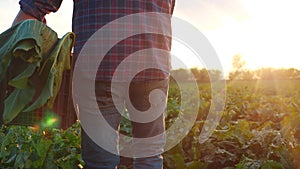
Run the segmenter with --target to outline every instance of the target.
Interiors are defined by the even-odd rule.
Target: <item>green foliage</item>
[[[272,81],[253,81],[249,82],[232,82],[227,85],[227,101],[226,106],[222,114],[222,118],[218,126],[209,139],[200,145],[199,140],[199,136],[209,110],[211,97],[209,84],[199,84],[199,96],[200,100],[198,116],[196,121],[186,137],[172,149],[164,153],[164,169],[275,169],[295,169],[300,167],[300,133],[299,135],[300,127],[300,81],[278,81],[275,83]],[[30,127],[2,126],[0,133],[0,160],[1,168],[7,169],[14,168],[60,168],[64,169],[73,168],[79,168],[84,165],[80,155],[80,125],[77,123],[67,130],[47,129],[36,130]],[[170,84],[168,106],[166,121],[166,127],[169,128],[179,116],[189,114],[188,110],[180,110],[181,96],[177,84]],[[123,118],[121,124],[121,133],[131,136],[131,127],[129,119]],[[127,169],[132,168],[132,163],[120,164],[120,168]],[[183,94],[190,95],[191,91],[187,90]],[[47,125],[47,120],[43,122]]]
[[[24,108],[27,104],[29,104],[34,95],[35,90],[33,87],[29,86],[27,88],[21,89],[16,89],[5,99],[4,103],[5,107],[3,115],[3,119],[4,123],[8,123],[12,121]]]
[[[6,98],[0,98],[1,103],[4,99],[4,112],[2,113],[3,117],[3,123],[8,124],[22,112],[32,112],[41,107],[47,105],[47,107],[51,109],[61,84],[63,72],[66,69],[70,69],[70,58],[71,50],[76,36],[72,33],[68,33],[60,39],[57,38],[57,34],[45,25],[35,20],[27,20],[24,21],[0,35],[0,38],[5,42],[1,42],[0,49],[1,53],[0,60],[0,82],[5,83],[7,80],[6,89],[2,89],[6,96]],[[8,39],[8,43],[4,41]]]
[[[63,169],[70,169],[79,168],[84,165],[84,163],[81,158],[80,151],[80,130],[79,123],[77,123],[65,131],[51,128],[47,128],[38,130],[32,127],[16,126],[9,126],[11,127],[2,126],[0,130],[0,143],[1,147],[0,152],[0,163],[1,169],[9,169],[13,168],[18,169],[36,169],[40,168]]]
[[[200,105],[198,118],[192,129],[184,139],[175,147],[164,154],[164,168],[168,169],[179,168],[189,168],[189,165],[202,169],[211,168],[220,169],[227,168],[249,169],[272,168],[286,168],[291,169],[300,167],[299,162],[300,149],[295,134],[300,121],[300,104],[298,100],[300,96],[300,81],[291,81],[262,81],[232,82],[227,85],[227,102],[219,125],[210,138],[205,143],[199,144],[199,135],[209,110],[210,102],[210,89],[209,84],[200,84],[199,87],[201,101]],[[180,103],[180,96],[178,87],[171,83],[168,107],[168,115],[166,119],[167,127],[171,125],[176,117],[180,116],[181,112],[175,111]]]

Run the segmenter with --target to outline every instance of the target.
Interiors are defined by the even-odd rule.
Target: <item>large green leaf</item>
[[[35,63],[30,64],[20,75],[19,73],[19,75],[8,82],[9,85],[19,89],[25,89],[28,85],[28,81],[31,76],[32,76],[36,69],[38,65],[37,61],[36,63]]]
[[[46,104],[47,100],[49,102],[48,106],[51,108],[57,95],[59,91],[61,83],[63,76],[63,71],[70,68],[70,50],[73,44],[74,38],[74,34],[72,33],[68,33],[60,40],[53,50],[49,55],[47,59],[44,63],[41,70],[41,74],[42,78],[48,77],[47,80],[46,84],[43,89],[40,95],[36,100],[34,103],[24,110],[24,112],[29,112],[34,110]]]
[[[50,151],[49,150],[53,144],[53,141],[46,139],[42,139],[37,142],[33,144],[33,146],[37,152],[38,156],[39,156],[39,160],[34,161],[33,164],[34,168],[44,168],[44,167],[47,163],[47,157]]]
[[[34,95],[35,91],[35,90],[33,87],[29,86],[27,88],[23,89],[16,89],[5,99],[4,104],[5,106],[3,116],[3,121],[4,123],[8,123],[12,121],[22,110],[32,99]]]
[[[53,73],[50,72],[49,77],[48,75],[48,79],[45,86],[44,87],[41,93],[34,103],[32,104],[24,110],[22,111],[25,112],[29,112],[33,111],[38,108],[42,107],[53,94],[53,87],[54,77]]]
[[[35,144],[34,145],[35,148],[38,154],[42,161],[46,159],[47,154],[50,147],[53,143],[51,140],[45,139],[43,139],[39,141]]]
[[[37,61],[41,61],[41,57],[45,52],[46,54],[56,42],[57,38],[57,34],[52,30],[42,23],[36,20],[26,20],[21,22],[13,27],[4,32],[0,36],[0,81],[4,79],[8,68],[13,58],[18,57],[30,62]],[[43,50],[40,48],[43,44]]]
[[[14,33],[17,28],[16,26],[5,31],[4,33],[0,34],[0,70],[0,81],[3,80],[6,74],[8,66],[9,66],[13,57],[9,51],[13,42],[14,38],[16,35]]]
[[[40,48],[36,45],[36,41],[33,39],[24,39],[17,43],[13,51],[13,53],[14,57],[18,57],[27,62],[31,63],[35,62],[39,62],[43,59],[42,58],[40,51]]]
[[[56,47],[59,48],[53,51],[59,51],[54,55],[56,56],[52,66],[51,70],[56,72],[54,75],[53,92],[53,96],[50,98],[48,106],[51,107],[52,107],[53,104],[58,93],[62,82],[63,76],[63,71],[69,69],[70,69],[70,51],[73,45],[75,38],[75,34],[73,33],[68,33],[62,37]]]

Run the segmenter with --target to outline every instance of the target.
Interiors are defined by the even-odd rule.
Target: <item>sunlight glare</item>
[[[183,43],[175,39],[173,39],[172,44],[171,57],[172,69],[187,68],[192,68],[194,67],[199,68],[203,68],[204,66],[202,63],[202,62],[195,52]]]

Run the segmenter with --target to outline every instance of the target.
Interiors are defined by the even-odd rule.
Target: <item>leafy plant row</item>
[[[300,117],[300,81],[294,80],[284,81],[253,81],[227,82],[227,95],[226,106],[222,113],[222,118],[217,128],[209,139],[203,143],[199,143],[199,137],[210,107],[211,96],[209,83],[202,83],[198,84],[199,90],[200,105],[197,118],[191,129],[183,140],[173,148],[163,154],[164,158],[164,169],[171,169],[260,169],[295,169],[300,167],[300,129],[299,125]],[[2,126],[0,133],[0,168],[6,169],[19,168],[54,168],[70,169],[77,168],[81,168],[85,165],[80,156],[80,125],[77,123],[67,130],[49,129],[37,129],[32,127],[10,126]],[[166,119],[166,127],[168,128],[175,122],[178,117],[190,113],[188,108],[181,111],[181,93],[188,95],[194,91],[190,90],[180,92],[177,84],[171,84],[169,91],[168,109]],[[123,119],[121,127],[121,133],[130,135],[131,131],[129,121]],[[122,163],[119,168],[127,169],[132,168],[131,160],[127,161],[122,159]],[[196,98],[189,97],[191,100]],[[187,86],[191,84],[186,83]]]

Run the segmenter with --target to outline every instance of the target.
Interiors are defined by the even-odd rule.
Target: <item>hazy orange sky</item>
[[[198,28],[209,40],[215,49],[226,72],[230,71],[232,57],[236,54],[241,54],[246,62],[246,68],[271,67],[293,67],[300,68],[300,63],[297,61],[300,56],[300,25],[299,21],[300,15],[300,0],[177,0],[177,2],[174,15],[187,21]],[[51,27],[61,36],[65,33],[71,30],[72,6],[73,0],[64,0],[60,10],[56,13],[47,16],[48,24]],[[0,3],[0,33],[9,28],[15,16],[19,9],[18,0],[2,0]],[[194,57],[192,52],[175,42],[173,46],[173,53],[186,63],[188,67],[203,66],[199,60]],[[173,68],[178,68],[174,64]]]

